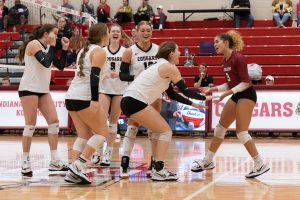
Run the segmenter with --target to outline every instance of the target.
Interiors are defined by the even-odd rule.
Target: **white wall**
[[[155,7],[160,4],[164,6],[164,10],[173,9],[196,9],[217,8],[221,8],[221,6],[225,6],[230,7],[232,0],[149,0],[149,4],[153,6],[154,10],[156,10]],[[273,0],[250,0],[251,4],[251,10],[253,15],[255,19],[272,19],[271,5]],[[195,14],[188,20],[201,20],[208,17],[217,17],[221,13],[204,13],[202,14]],[[122,0],[106,0],[111,7],[111,15],[113,16],[118,8],[122,4]],[[171,14],[166,12],[168,16],[168,21],[177,21],[182,20],[182,14]],[[142,0],[129,0],[130,4],[133,8],[134,12],[136,11]],[[79,10],[82,0],[69,0],[74,7]],[[59,5],[62,5],[62,0],[45,0]],[[95,8],[99,5],[99,0],[90,0],[90,2],[94,4]],[[294,9],[298,0],[292,0]],[[13,1],[15,0],[8,0]]]

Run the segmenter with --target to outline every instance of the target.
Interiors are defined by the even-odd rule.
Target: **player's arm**
[[[30,56],[35,56],[35,57],[39,63],[45,67],[45,68],[49,68],[50,67],[52,63],[55,58],[55,46],[51,45],[49,49],[48,53],[44,53],[41,48],[39,44],[35,41],[30,41],[32,42],[29,42],[26,48],[26,54]]]
[[[130,82],[134,80],[134,75],[130,75],[130,69],[129,71],[132,56],[132,52],[131,48],[127,48],[124,52],[122,58],[122,60],[120,68],[119,77],[121,81],[125,81]]]

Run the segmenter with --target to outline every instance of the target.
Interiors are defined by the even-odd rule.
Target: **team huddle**
[[[263,161],[248,131],[252,113],[256,100],[256,93],[249,79],[244,58],[238,51],[244,46],[241,37],[236,31],[230,31],[216,36],[214,41],[216,52],[224,55],[224,65],[226,81],[223,85],[206,89],[200,94],[187,87],[178,69],[180,53],[177,44],[171,41],[162,42],[159,47],[151,42],[152,28],[148,22],[143,21],[138,24],[137,29],[139,41],[126,49],[121,45],[122,29],[118,24],[113,24],[110,28],[101,23],[90,26],[89,34],[83,48],[79,52],[77,58],[77,69],[66,95],[66,106],[77,131],[77,137],[73,145],[72,153],[72,162],[69,166],[59,158],[57,151],[59,123],[54,104],[49,89],[52,64],[59,69],[63,70],[69,41],[65,38],[62,39],[62,53],[60,59],[56,58],[54,45],[56,41],[57,27],[47,24],[35,29],[31,38],[20,50],[20,59],[25,61],[25,70],[19,88],[19,94],[24,112],[25,122],[22,141],[23,146],[22,171],[23,176],[32,176],[29,155],[32,135],[34,134],[38,108],[48,123],[48,139],[51,152],[50,171],[67,171],[64,181],[76,184],[91,184],[91,180],[87,175],[87,164],[90,159],[92,163],[104,166],[109,166],[117,133],[117,123],[121,112],[128,117],[128,125],[123,142],[123,149],[120,170],[120,177],[124,178],[128,177],[130,157],[138,130],[138,126],[144,126],[147,130],[152,152],[151,161],[147,174],[155,181],[175,181],[179,178],[176,173],[168,171],[164,163],[172,136],[172,130],[169,125],[160,114],[162,93],[166,93],[170,98],[184,104],[190,105],[198,109],[206,109],[207,107],[193,102],[188,98],[205,101],[220,101],[228,95],[232,95],[225,105],[218,125],[214,131],[214,137],[208,152],[203,160],[196,160],[191,172],[199,172],[214,168],[213,157],[223,140],[228,127],[236,120],[238,139],[243,143],[254,161],[253,170],[245,177],[253,178],[266,172],[270,169]],[[216,98],[210,95],[212,91],[219,91],[223,94]],[[107,144],[105,151],[103,145],[106,140]]]

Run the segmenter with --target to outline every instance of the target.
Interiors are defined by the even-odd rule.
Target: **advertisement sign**
[[[24,115],[19,96],[18,95],[18,91],[0,91],[0,128],[23,128],[25,124]],[[51,91],[51,95],[55,105],[58,116],[59,122],[61,128],[67,128],[68,122],[68,113],[66,109],[65,102],[65,91]],[[43,128],[47,128],[48,126],[42,114],[38,111],[36,127]]]
[[[205,131],[205,119],[206,111],[203,109],[200,110],[191,106],[186,105],[169,99],[166,99],[164,96],[162,103],[161,115],[163,116],[170,126],[173,131]],[[127,119],[125,116],[121,116],[119,120],[119,129],[123,131],[126,131],[127,127]],[[202,102],[195,100],[190,100],[199,104],[204,104],[204,102]],[[142,128],[140,129],[143,131],[146,129]]]
[[[254,109],[250,126],[250,130],[279,130],[300,131],[300,90],[258,90],[257,93],[257,102]],[[218,122],[223,108],[227,100],[232,96],[229,96],[221,102],[216,104],[212,103],[212,115],[211,128],[214,129]],[[230,127],[231,129],[235,129],[235,121]]]

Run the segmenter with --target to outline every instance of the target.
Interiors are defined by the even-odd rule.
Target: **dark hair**
[[[177,46],[177,44],[175,42],[171,41],[166,41],[162,43],[161,43],[159,47],[159,49],[156,55],[157,58],[163,58],[167,60],[169,60],[169,56],[171,52],[174,52]]]
[[[79,68],[78,75],[81,76],[85,76],[83,72],[83,68],[84,58],[86,54],[86,53],[89,49],[90,44],[99,44],[102,42],[102,38],[106,35],[107,35],[107,30],[108,30],[107,26],[103,23],[98,23],[96,24],[95,24],[90,27],[88,37],[83,47],[83,51],[80,55],[78,65],[79,63]]]
[[[228,41],[229,43],[229,48],[237,51],[241,51],[243,49],[244,45],[244,43],[240,34],[240,33],[234,30],[231,30],[225,33],[222,33],[216,36],[218,37],[222,40],[224,41]]]
[[[140,26],[145,25],[149,25],[151,28],[152,31],[152,27],[150,22],[148,21],[142,21],[138,23],[136,30],[138,31],[140,28]]]
[[[43,37],[44,33],[50,33],[56,26],[52,24],[44,24],[46,25],[39,26],[33,29],[33,31],[29,38],[29,40],[25,42],[24,43],[19,49],[19,52],[18,57],[20,62],[22,62],[24,58],[26,48],[29,42],[33,40],[40,39]]]
[[[5,77],[4,78],[3,76],[2,81],[7,80],[10,82],[10,77],[8,76]]]

